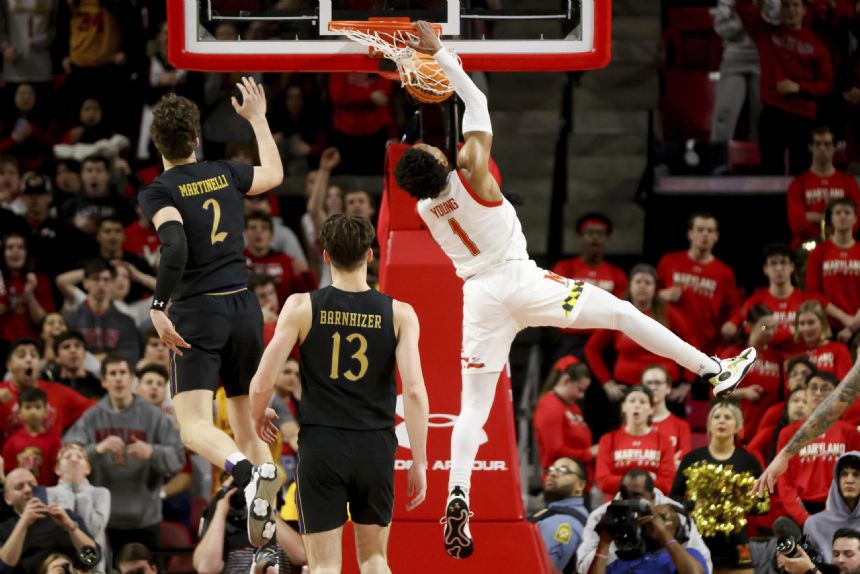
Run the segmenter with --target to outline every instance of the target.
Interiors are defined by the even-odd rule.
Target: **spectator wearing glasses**
[[[575,572],[576,560],[576,552],[583,538],[582,532],[588,517],[588,511],[584,505],[583,493],[588,481],[585,466],[570,457],[563,457],[555,460],[548,469],[544,484],[544,500],[548,505],[530,517],[529,521],[537,523],[550,558],[557,570],[565,574]]]
[[[691,430],[689,424],[669,411],[665,401],[669,395],[672,383],[669,373],[662,365],[656,365],[645,368],[641,376],[641,384],[651,391],[654,401],[654,410],[652,416],[652,426],[670,438],[674,451],[674,459],[676,468],[681,460],[691,449]]]
[[[836,169],[833,163],[835,153],[834,136],[828,127],[818,127],[811,131],[809,149],[812,154],[812,161],[808,170],[795,177],[789,187],[787,194],[787,214],[792,233],[791,247],[795,248],[807,240],[824,240],[824,225],[826,208],[831,201],[843,198],[851,198],[856,204],[860,204],[860,189],[852,176]],[[855,233],[860,229],[855,221],[853,229]]]
[[[802,526],[810,515],[824,510],[836,464],[836,456],[848,451],[860,450],[860,436],[854,426],[839,420],[834,423],[826,432],[802,449],[798,456],[791,458],[786,472],[778,479],[777,488],[788,516]],[[832,373],[820,372],[811,377],[807,386],[809,401],[809,412],[813,412],[836,388],[838,381]],[[780,452],[806,419],[803,419],[784,428],[779,435],[776,452]]]

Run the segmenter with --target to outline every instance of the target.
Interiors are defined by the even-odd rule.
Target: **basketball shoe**
[[[253,558],[252,567],[249,574],[279,574],[279,560],[277,546],[274,538],[262,546],[255,549]]]
[[[275,501],[280,485],[277,467],[272,463],[253,466],[251,479],[244,491],[248,515],[247,524],[249,541],[255,547],[261,547],[274,536],[276,526],[274,513]]]
[[[446,551],[450,556],[458,559],[467,558],[473,553],[473,542],[469,527],[469,520],[472,514],[469,510],[469,505],[467,497],[461,488],[458,486],[453,489],[449,495],[446,507],[446,515],[439,522],[444,525],[443,538]]]
[[[757,355],[755,348],[751,347],[746,349],[737,356],[724,359],[716,357],[712,357],[719,367],[719,371],[706,374],[702,377],[714,387],[713,391],[716,398],[724,398],[729,396],[742,380],[756,361]]]

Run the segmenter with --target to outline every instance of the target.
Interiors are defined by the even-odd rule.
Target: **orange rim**
[[[413,23],[407,19],[402,20],[386,19],[372,20],[344,20],[342,21],[336,20],[329,22],[329,31],[355,30],[367,33],[376,31],[380,32],[413,31]],[[431,24],[437,33],[441,34],[442,28],[441,24]]]

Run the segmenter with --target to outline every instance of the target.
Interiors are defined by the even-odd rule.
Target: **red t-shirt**
[[[279,301],[282,305],[291,294],[307,292],[317,289],[317,282],[313,272],[309,271],[299,274],[294,273],[292,263],[294,259],[283,253],[269,252],[266,256],[258,257],[251,255],[247,247],[244,251],[247,266],[251,274],[272,276],[275,280]]]
[[[123,250],[143,259],[154,269],[158,267],[158,263],[160,259],[160,241],[156,230],[150,226],[144,227],[139,221],[135,221],[125,228],[125,239],[123,245]]]
[[[777,298],[771,293],[769,288],[765,287],[756,290],[744,303],[743,307],[731,317],[731,322],[737,326],[741,325],[743,319],[752,307],[759,304],[764,306],[772,312],[777,322],[776,331],[770,344],[775,348],[780,351],[791,349],[795,345],[792,331],[795,321],[797,311],[802,303],[809,300],[819,301],[823,309],[827,307],[829,300],[820,294],[807,292],[794,287],[786,298]]]
[[[664,492],[670,492],[675,472],[674,451],[670,438],[652,427],[648,434],[640,436],[630,435],[623,427],[605,435],[600,439],[596,464],[596,480],[599,487],[606,495],[608,500],[618,492],[623,475],[631,469],[642,469],[655,474],[655,486]]]
[[[26,277],[22,275],[14,276],[4,276],[0,275],[0,300],[8,306],[7,311],[0,316],[0,339],[10,341],[23,337],[40,338],[39,325],[33,322],[25,299],[24,290],[26,283]],[[47,313],[55,311],[53,293],[50,280],[44,275],[36,272],[37,284],[34,292],[37,301]]]
[[[628,283],[627,276],[621,268],[604,261],[595,267],[590,266],[580,257],[559,260],[551,270],[561,276],[595,285],[621,298],[625,297]]]
[[[33,436],[26,430],[22,428],[10,436],[3,446],[2,453],[4,464],[4,469],[7,474],[17,468],[24,468],[32,471],[41,486],[54,486],[57,481],[57,476],[54,471],[57,456],[61,447],[60,435],[54,432],[47,431]]]
[[[828,95],[833,90],[833,71],[829,52],[810,29],[792,30],[780,25],[772,25],[765,21],[751,0],[737,0],[736,9],[748,33],[757,45],[761,69],[760,84],[761,99],[763,103],[799,116],[815,119],[817,109],[816,97]],[[789,79],[799,84],[799,94],[782,94],[777,91],[777,83],[784,79]]]
[[[381,91],[390,98],[393,91],[393,82],[374,74],[362,73],[330,73],[329,78],[329,95],[332,105],[332,129],[348,135],[357,136],[374,134],[384,128],[393,128],[395,124],[390,105],[379,106],[371,100],[371,93]]]
[[[611,380],[628,385],[634,385],[639,383],[643,371],[649,366],[660,365],[666,368],[672,380],[678,380],[681,376],[681,368],[672,360],[652,353],[639,345],[620,330],[595,330],[585,347],[585,358],[595,377],[601,384]],[[671,307],[667,307],[667,326],[681,338],[688,341],[695,337],[680,312]],[[615,365],[611,373],[603,357],[603,350],[609,344],[613,344],[616,354]]]
[[[36,385],[46,393],[48,400],[48,415],[45,425],[46,430],[60,435],[69,427],[87,410],[97,402],[87,398],[66,386],[60,383],[39,380]],[[0,385],[0,389],[7,389],[11,395],[10,400],[4,403],[0,403],[0,439],[4,440],[22,427],[18,418],[18,406],[17,401],[20,388],[12,381],[2,381]]]
[[[723,322],[739,307],[739,302],[734,274],[728,266],[716,258],[705,264],[692,260],[686,250],[663,255],[657,267],[660,288],[680,286],[682,290],[681,298],[671,306],[681,312],[694,335],[694,339],[689,342],[706,352],[712,351],[718,343],[719,331]]]
[[[787,214],[792,233],[791,247],[796,249],[803,241],[821,238],[821,228],[820,224],[809,222],[806,218],[807,212],[824,214],[828,203],[832,200],[847,197],[853,199],[860,206],[860,189],[852,176],[838,170],[828,176],[819,176],[808,170],[793,179],[787,191]],[[854,227],[855,234],[860,228],[860,221]]]
[[[661,421],[654,421],[650,424],[666,436],[670,438],[675,454],[674,458],[676,468],[680,463],[681,459],[690,451],[692,446],[691,439],[691,431],[689,423],[673,414],[668,414],[670,415]]]
[[[806,354],[819,371],[831,373],[841,381],[850,369],[853,364],[849,349],[843,344],[836,341],[826,341],[816,346],[808,348],[799,343],[790,348],[786,352],[786,357],[790,358],[797,355]]]
[[[800,450],[795,456],[790,459],[787,471],[778,480],[778,488],[782,502],[789,516],[802,526],[809,514],[801,504],[802,500],[821,503],[826,502],[833,478],[834,468],[837,460],[844,452],[860,449],[860,436],[855,428],[841,421],[836,421],[824,434]],[[777,452],[785,446],[806,419],[787,426],[779,434]]]
[[[860,307],[860,243],[854,241],[850,247],[846,248],[839,247],[830,239],[816,246],[807,259],[806,284],[806,289],[811,292],[820,293],[826,297],[836,306],[850,315],[854,315]],[[839,324],[831,318],[832,324]]]
[[[540,398],[534,411],[533,422],[542,467],[544,471],[559,457],[571,457],[583,463],[587,467],[589,485],[594,479],[594,459],[589,448],[594,444],[591,432],[585,421],[578,405],[565,403],[555,392],[547,392]]]

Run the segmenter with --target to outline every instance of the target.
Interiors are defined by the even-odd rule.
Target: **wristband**
[[[677,540],[673,538],[671,538],[664,544],[664,548],[668,548],[668,546],[674,543],[674,544],[678,544]]]

